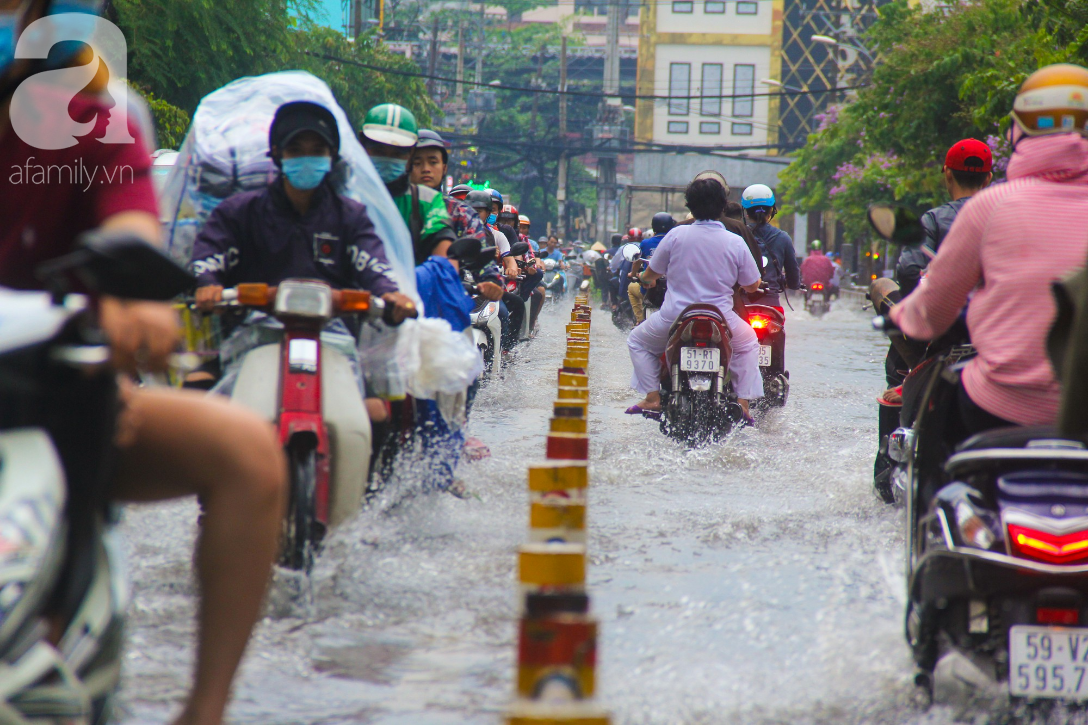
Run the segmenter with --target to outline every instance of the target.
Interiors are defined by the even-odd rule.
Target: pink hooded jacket
[[[910,337],[929,340],[946,332],[970,297],[967,322],[978,356],[968,364],[962,380],[971,400],[992,414],[1021,425],[1053,424],[1057,419],[1060,390],[1045,350],[1045,340],[1056,313],[1050,284],[1084,267],[1088,258],[1088,140],[1074,133],[1021,139],[1009,163],[1006,183],[994,185],[974,196],[962,209],[928,269],[928,275],[916,291],[892,309],[891,318]]]

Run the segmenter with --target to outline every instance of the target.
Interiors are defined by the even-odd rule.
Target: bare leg
[[[742,408],[743,411],[746,416],[750,416],[749,403],[748,399],[738,398],[738,402]]]
[[[231,684],[260,611],[277,547],[286,498],[286,463],[272,426],[252,413],[225,400],[186,391],[140,390],[132,395],[124,418],[134,438],[123,450],[115,490],[121,500],[147,502],[195,494],[201,495],[205,513],[197,551],[197,564],[202,594],[194,688],[178,723],[220,724],[230,695]]]
[[[661,399],[659,391],[654,391],[646,394],[645,398],[637,404],[637,405],[645,410],[656,411],[661,411]]]

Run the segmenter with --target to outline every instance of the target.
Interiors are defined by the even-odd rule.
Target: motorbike
[[[788,398],[790,387],[789,371],[785,367],[784,358],[785,336],[784,329],[785,321],[784,314],[773,307],[757,304],[747,304],[747,308],[749,324],[755,332],[760,345],[759,354],[759,367],[763,379],[764,397],[755,402],[762,409],[785,406]]]
[[[127,583],[113,529],[119,511],[109,503],[108,483],[114,464],[114,442],[119,404],[117,374],[110,365],[110,349],[96,323],[95,295],[164,301],[192,287],[196,280],[153,247],[135,238],[98,234],[83,237],[75,251],[38,268],[52,292],[0,292],[0,510],[0,720],[11,723],[49,722],[96,723],[110,719],[121,666]],[[94,295],[68,294],[72,276]]]
[[[636,322],[628,293],[628,286],[632,280],[624,275],[614,279],[617,294],[612,311],[612,321],[620,329],[626,331],[634,327]],[[622,254],[625,260],[633,266],[640,254],[640,248],[638,244],[628,243],[622,246],[617,253]]]
[[[535,334],[535,330],[529,309],[531,304],[531,297],[526,303],[526,313],[523,318],[518,340],[522,342],[530,340]],[[526,278],[526,274],[519,274],[515,279],[506,281],[507,292],[520,296],[521,287]],[[517,242],[511,246],[509,256],[520,257],[528,252],[530,248],[526,242]],[[530,262],[520,259],[515,259],[519,270],[524,270],[530,266]]]
[[[813,282],[808,288],[805,293],[804,302],[804,308],[813,316],[819,318],[828,312],[830,308],[830,288],[822,282]]]
[[[544,271],[543,283],[545,288],[545,303],[554,302],[565,297],[567,286],[567,281],[565,273],[554,259],[546,259],[543,261]]]
[[[728,367],[731,356],[731,333],[724,316],[716,306],[708,304],[692,304],[685,308],[671,326],[663,361],[660,385],[662,412],[660,426],[664,434],[692,445],[700,445],[728,432],[744,417],[728,376]]]
[[[458,240],[448,249],[447,256],[458,262],[465,290],[474,299],[474,308],[470,315],[470,326],[472,338],[484,361],[484,377],[500,370],[502,365],[502,354],[495,354],[501,350],[503,326],[502,319],[499,313],[500,303],[487,298],[480,293],[476,284],[476,274],[495,261],[496,248],[493,246],[483,247],[478,240],[466,237]]]
[[[906,562],[907,598],[905,631],[918,670],[914,681],[926,698],[940,702],[990,701],[1032,718],[1037,712],[1045,717],[1057,707],[1081,709],[1088,698],[1088,628],[1081,626],[1088,614],[1088,476],[1088,446],[1082,438],[1063,436],[1053,427],[1012,427],[989,430],[966,439],[957,429],[957,386],[963,368],[974,353],[970,346],[954,345],[935,355],[932,342],[923,361],[913,366],[903,388],[903,424],[888,438],[888,455],[897,462],[907,520]],[[886,239],[920,239],[918,219],[901,208],[870,208],[872,226]],[[893,341],[905,339],[885,315],[876,317],[874,327],[889,334]],[[874,303],[881,299],[874,284]]]
[[[329,322],[339,316],[357,316],[393,324],[392,311],[381,299],[361,290],[335,290],[321,281],[289,278],[273,288],[265,284],[243,284],[223,291],[222,308],[244,308],[267,313],[277,323],[274,341],[249,349],[242,357],[230,398],[262,415],[276,426],[287,457],[290,483],[288,509],[284,525],[280,564],[288,568],[309,572],[328,530],[347,520],[359,510],[366,489],[372,445],[372,431],[359,380],[348,354],[321,333]],[[355,340],[346,334],[350,346]]]

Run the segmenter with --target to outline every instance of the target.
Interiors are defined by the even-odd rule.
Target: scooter
[[[0,295],[0,585],[0,718],[6,723],[98,723],[110,720],[121,667],[127,583],[113,531],[118,511],[110,505],[107,487],[114,462],[114,441],[119,405],[116,373],[110,365],[110,349],[97,325],[94,298],[67,293],[71,276],[98,295],[164,301],[192,287],[196,280],[157,250],[140,240],[114,235],[85,236],[77,250],[38,268],[53,293],[3,291]]]
[[[821,317],[829,311],[830,307],[830,289],[820,282],[813,282],[808,288],[805,294],[804,301],[804,307],[810,314],[817,318]]]
[[[553,259],[546,259],[543,261],[544,271],[543,283],[545,288],[545,302],[548,303],[557,301],[565,297],[567,280],[565,274],[557,262]]]
[[[785,334],[784,329],[785,321],[784,314],[773,307],[757,304],[748,304],[747,308],[749,324],[756,333],[760,346],[758,360],[764,388],[764,397],[755,403],[761,408],[782,407],[787,403],[790,387],[789,371],[785,368],[784,359]]]
[[[728,367],[731,356],[731,332],[723,314],[716,306],[708,304],[692,304],[685,308],[670,327],[668,342],[664,353],[660,385],[662,410],[661,429],[666,435],[693,445],[700,445],[729,432],[744,416],[728,376]]]
[[[906,634],[918,669],[915,681],[927,698],[954,703],[1011,698],[1014,709],[1047,711],[1057,700],[1075,706],[1088,700],[1088,627],[1078,626],[1088,621],[1088,451],[1085,441],[1062,437],[1053,427],[1004,428],[987,431],[956,445],[948,422],[956,415],[955,389],[967,357],[953,353],[932,361],[918,404],[914,427],[898,429],[889,442],[889,454],[900,464],[907,523],[907,592]],[[877,317],[877,329],[893,329],[887,318]]]
[[[391,311],[381,299],[361,290],[334,290],[319,280],[290,279],[273,288],[263,284],[244,284],[223,291],[223,306],[263,311],[282,324],[281,340],[246,351],[231,395],[233,400],[257,412],[275,424],[288,459],[290,481],[289,500],[280,561],[284,567],[309,572],[328,530],[351,518],[361,506],[367,482],[371,452],[371,426],[355,370],[346,354],[322,340],[322,330],[335,316],[356,315],[393,324]]]
[[[621,331],[628,331],[635,326],[636,322],[628,293],[628,286],[632,280],[626,277],[619,277],[616,281],[617,298],[612,311],[612,321]],[[624,259],[633,266],[639,258],[640,248],[638,244],[629,243],[622,246],[618,253],[623,255]]]
[[[531,340],[535,333],[535,329],[530,311],[531,299],[526,302],[526,313],[523,318],[518,340],[522,342]],[[519,295],[520,289],[526,278],[525,274],[519,274],[515,279],[506,281],[507,291],[512,294]],[[526,242],[517,242],[511,246],[509,256],[519,257],[528,252],[530,248]],[[519,269],[523,270],[530,266],[530,262],[520,259],[515,259]]]

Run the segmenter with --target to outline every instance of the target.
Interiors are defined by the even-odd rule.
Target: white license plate
[[[684,347],[681,354],[680,369],[684,371],[709,372],[717,372],[720,366],[720,350],[715,348]]]
[[[1022,625],[1010,627],[1009,638],[1009,691],[1011,695],[1076,700],[1088,700],[1088,628],[1075,628]]]
[[[761,345],[759,349],[758,365],[761,367],[769,367],[772,363],[772,347],[769,345]]]

